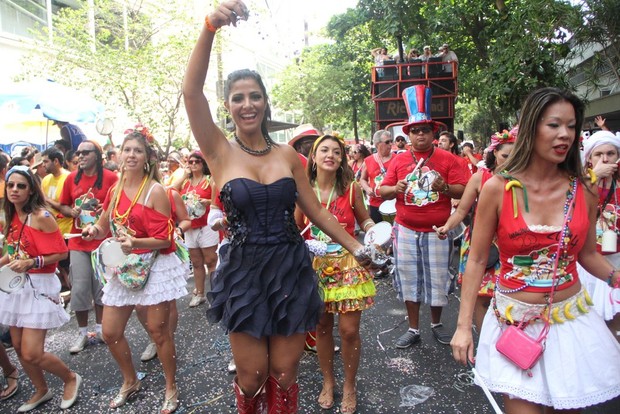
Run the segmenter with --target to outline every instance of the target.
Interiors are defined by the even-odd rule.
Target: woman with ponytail
[[[108,281],[103,290],[104,311],[103,316],[103,336],[122,373],[123,383],[117,395],[110,403],[110,408],[117,408],[125,404],[129,398],[140,390],[141,385],[132,362],[130,349],[124,333],[129,318],[136,304],[146,307],[148,333],[157,347],[157,353],[162,364],[166,383],[164,401],[160,413],[167,414],[174,412],[178,406],[178,392],[175,381],[176,365],[175,349],[169,322],[171,302],[187,294],[184,269],[179,258],[175,255],[174,226],[171,217],[171,206],[164,187],[159,183],[160,178],[155,150],[150,146],[154,139],[147,128],[139,125],[128,131],[121,147],[122,170],[118,185],[109,193],[104,204],[105,211],[95,225],[87,227],[82,234],[85,239],[103,238],[110,230],[121,245],[122,252],[128,255],[133,252],[144,263],[153,263],[148,271],[148,280],[140,290],[130,289],[123,284],[119,274]]]

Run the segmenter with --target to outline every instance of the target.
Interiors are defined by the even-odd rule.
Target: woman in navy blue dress
[[[287,145],[277,145],[268,135],[267,124],[270,118],[270,106],[265,87],[259,74],[250,70],[235,71],[228,76],[224,91],[226,108],[235,123],[234,139],[229,140],[214,122],[203,90],[215,32],[220,28],[248,17],[248,11],[240,0],[222,2],[207,18],[188,65],[183,88],[185,103],[193,133],[212,171],[215,181],[221,184],[221,199],[227,216],[230,245],[217,270],[214,285],[208,296],[211,304],[206,316],[212,321],[220,321],[228,332],[237,370],[234,385],[239,413],[263,412],[267,404],[278,412],[293,413],[297,411],[297,370],[304,346],[305,332],[315,328],[323,307],[308,251],[295,225],[293,213],[296,203],[312,222],[349,251],[356,252],[361,262],[370,265],[370,259],[363,246],[346,232],[332,215],[322,208],[312,190],[295,150]]]

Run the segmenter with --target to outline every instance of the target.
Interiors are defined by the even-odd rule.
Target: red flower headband
[[[151,132],[150,131],[147,127],[139,123],[139,124],[134,125],[136,126],[132,129],[128,129],[124,132],[126,135],[134,133],[137,133],[143,136],[147,142],[147,143],[152,144],[154,143],[155,139]]]

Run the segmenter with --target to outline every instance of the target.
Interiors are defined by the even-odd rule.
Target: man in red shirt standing
[[[383,221],[379,208],[384,199],[379,195],[378,190],[390,164],[394,157],[392,151],[391,152],[393,140],[390,132],[386,130],[377,130],[373,136],[373,143],[377,149],[376,153],[365,158],[360,180],[360,185],[365,192],[369,195],[369,208],[370,216],[375,223]]]
[[[394,227],[394,242],[395,272],[394,285],[400,299],[405,302],[410,326],[408,331],[397,340],[396,347],[406,348],[420,341],[419,324],[419,312],[422,301],[431,307],[431,329],[435,338],[442,344],[449,344],[452,336],[441,324],[442,309],[448,302],[448,292],[451,280],[448,270],[450,254],[454,244],[450,238],[441,238],[434,230],[434,226],[440,227],[451,214],[451,198],[461,198],[469,175],[463,165],[455,162],[452,154],[433,145],[435,134],[439,129],[439,124],[432,120],[430,115],[431,101],[431,90],[423,85],[418,85],[403,90],[403,95],[409,114],[409,121],[402,129],[408,134],[411,144],[410,151],[397,155],[390,165],[379,191],[382,197],[389,199],[396,198],[396,215]]]
[[[66,178],[60,199],[60,212],[66,217],[70,217],[74,219],[71,233],[81,233],[83,227],[90,223],[95,223],[101,211],[102,205],[109,190],[117,182],[117,175],[113,172],[103,168],[103,157],[101,147],[95,141],[86,140],[81,142],[75,154],[79,157],[79,167]],[[70,307],[75,312],[78,323],[79,335],[76,341],[69,349],[70,353],[74,354],[82,351],[88,342],[88,313],[94,304],[96,320],[96,336],[102,342],[101,324],[103,311],[102,294],[102,286],[95,276],[91,262],[91,252],[99,247],[102,240],[85,241],[80,236],[69,240],[70,261],[71,295]]]

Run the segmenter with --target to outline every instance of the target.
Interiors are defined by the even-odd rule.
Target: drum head
[[[7,293],[11,293],[22,288],[26,281],[26,275],[14,272],[7,264],[0,269],[0,290],[1,290]]]
[[[107,267],[116,267],[120,266],[125,262],[126,256],[123,252],[121,248],[121,243],[117,240],[113,238],[108,238],[102,242],[99,248],[100,249],[101,259],[102,264]]]
[[[375,225],[369,229],[364,238],[364,245],[378,245],[383,246],[391,240],[392,226],[389,222],[380,222]]]
[[[387,200],[381,203],[379,207],[379,212],[383,215],[395,215],[396,213],[396,199],[391,199],[393,200]]]

